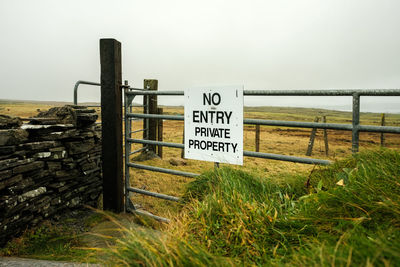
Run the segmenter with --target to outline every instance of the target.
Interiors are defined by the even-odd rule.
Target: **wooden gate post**
[[[157,136],[158,141],[163,141],[163,119],[158,119],[157,130]],[[164,157],[163,156],[163,146],[159,145],[158,148],[157,153],[160,158]],[[157,108],[157,114],[162,115],[163,113],[163,108]]]
[[[309,142],[308,147],[306,154],[307,156],[311,156],[314,143],[316,133],[317,129],[318,128],[312,128],[312,129]],[[319,117],[315,117],[314,122],[318,122],[319,121]]]
[[[256,125],[255,132],[255,148],[256,152],[259,152],[260,140],[260,125]]]
[[[122,98],[121,49],[121,43],[114,39],[100,39],[101,82],[101,105],[102,127],[102,162],[103,184],[103,209],[118,212],[124,212],[124,197],[123,166],[122,133]]]
[[[329,154],[329,149],[328,138],[327,129],[323,129],[323,133],[325,146],[325,153],[327,157]],[[325,123],[327,122],[326,117],[327,116],[323,116],[322,118],[322,122]]]
[[[380,141],[381,147],[384,147],[385,145],[385,134],[382,132],[380,136]],[[385,115],[383,112],[381,115],[381,126],[385,126]]]
[[[148,126],[148,131],[147,129],[148,135],[147,137],[149,141],[150,140],[156,141],[157,137],[157,119],[150,119],[149,118],[147,128]],[[149,114],[157,114],[157,95],[148,95],[148,102],[147,100],[148,106],[148,110]],[[158,90],[158,80],[152,79],[145,79],[144,82],[144,88],[150,90]],[[153,152],[156,153],[156,146],[154,145],[148,145],[148,149]]]

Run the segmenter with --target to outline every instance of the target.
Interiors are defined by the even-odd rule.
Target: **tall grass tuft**
[[[276,184],[262,177],[254,176],[245,172],[227,168],[223,168],[212,172],[206,173],[195,182],[189,186],[187,195],[198,198],[193,199],[186,215],[188,230],[193,238],[203,243],[209,250],[215,254],[245,259],[256,262],[261,262],[278,254],[285,254],[289,244],[299,244],[299,235],[312,235],[314,230],[310,227],[303,228],[303,225],[287,219],[295,213],[296,197],[293,187]]]
[[[125,235],[123,238],[116,240],[116,245],[107,250],[108,256],[105,265],[120,266],[197,266],[201,267],[212,266],[231,266],[236,265],[234,261],[228,258],[219,257],[215,256],[198,244],[190,243],[185,240],[168,233],[163,233],[143,228],[127,229],[123,229]]]
[[[127,231],[127,235],[113,251],[114,258],[129,265],[161,266],[165,265],[192,266],[254,265],[321,266],[369,266],[376,265],[393,266],[400,265],[400,152],[391,150],[379,150],[360,153],[350,158],[319,169],[309,174],[288,175],[284,177],[263,177],[228,168],[222,168],[211,172],[207,172],[188,185],[184,198],[185,204],[181,217],[173,222],[168,233],[150,233],[146,231]]]

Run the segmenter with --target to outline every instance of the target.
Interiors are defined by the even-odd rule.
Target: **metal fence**
[[[244,96],[248,97],[255,96],[348,96],[352,97],[352,124],[320,123],[276,120],[248,119],[244,118],[243,123],[249,125],[255,125],[278,126],[304,128],[313,128],[352,131],[352,149],[353,153],[358,151],[359,147],[359,132],[366,132],[395,133],[400,133],[400,127],[384,126],[360,125],[360,96],[400,96],[400,89],[377,89],[375,90],[268,90],[244,90]],[[131,151],[131,144],[136,143],[136,144],[155,145],[183,149],[185,145],[178,143],[173,143],[141,139],[135,139],[131,138],[132,130],[132,121],[139,119],[152,119],[175,120],[184,121],[184,115],[164,115],[152,114],[132,113],[131,108],[133,99],[137,96],[159,95],[162,96],[183,96],[185,91],[153,91],[125,86],[125,91],[124,95],[125,101],[125,112],[124,116],[125,126],[125,188],[126,192],[133,192],[168,200],[179,201],[178,197],[152,192],[130,186],[130,177],[129,168],[135,168],[188,177],[196,177],[198,174],[146,165],[130,162],[130,155],[140,152],[142,149]],[[327,165],[331,163],[327,160],[299,157],[268,153],[264,153],[251,151],[244,151],[243,156],[294,162],[308,164],[314,164]],[[138,212],[132,204],[128,193],[126,193],[126,201],[127,209],[133,209]],[[149,215],[159,220],[166,221],[168,220],[154,215]]]
[[[74,105],[78,105],[78,91],[79,85],[83,84],[88,85],[101,86],[101,84],[96,82],[92,82],[88,81],[79,80],[75,83],[74,88],[74,94],[73,99]],[[100,107],[100,105],[94,105],[92,106],[88,106],[91,107]]]

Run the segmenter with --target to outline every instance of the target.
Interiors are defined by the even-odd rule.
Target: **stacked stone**
[[[22,233],[29,226],[36,225],[44,219],[56,216],[70,209],[82,207],[82,205],[96,206],[100,194],[102,190],[101,167],[101,136],[100,128],[95,123],[97,116],[94,110],[73,106],[66,106],[51,109],[47,112],[39,114],[37,118],[33,118],[29,124],[22,125],[21,119],[0,115],[0,246],[5,244],[7,240]]]

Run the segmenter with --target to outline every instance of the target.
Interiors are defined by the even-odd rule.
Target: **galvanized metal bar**
[[[246,96],[351,96],[355,94],[362,96],[400,96],[400,89],[342,89],[313,90],[302,90],[244,90],[243,94]],[[138,95],[184,95],[184,90],[176,91],[145,91],[130,92],[127,94]]]
[[[147,89],[140,88],[136,88],[128,86],[129,87],[123,86],[121,87],[126,88],[127,88],[131,91],[144,91]]]
[[[101,84],[96,82],[92,82],[88,81],[79,80],[75,83],[74,88],[74,94],[73,99],[74,97],[73,101],[74,99],[74,105],[78,105],[78,88],[80,84],[93,85],[97,86],[101,86]],[[100,106],[95,106],[98,107]]]
[[[352,99],[352,129],[352,152],[354,153],[358,152],[359,148],[359,135],[360,115],[360,96],[358,93],[354,93]]]
[[[126,115],[130,118],[139,118],[143,119],[154,118],[159,119],[176,120],[184,120],[184,116],[182,115],[172,115],[156,114],[152,114],[134,113],[130,113]]]
[[[295,162],[299,163],[310,164],[327,165],[331,164],[331,161],[318,159],[309,158],[305,158],[292,156],[281,155],[279,154],[265,153],[249,151],[243,151],[244,156],[260,158],[276,160],[285,161]]]
[[[304,89],[302,90],[244,90],[244,95],[249,96],[351,96],[355,94],[366,96],[395,96],[400,95],[400,89],[337,89],[315,90],[310,90]]]
[[[129,138],[127,141],[127,142],[134,143],[144,144],[155,145],[159,145],[167,147],[178,148],[182,149],[183,147],[184,149],[184,144],[175,143],[165,142],[149,140],[137,139],[133,139]]]
[[[333,129],[339,130],[343,130],[352,131],[352,125],[348,124],[323,123],[303,122],[291,121],[273,120],[251,119],[244,119],[243,122],[244,124],[253,125],[281,126],[287,127],[308,128]],[[128,117],[151,118],[163,119],[172,120],[184,120],[184,115],[167,115],[151,114],[131,113],[127,114]]]
[[[133,131],[129,132],[132,133],[130,134],[144,131],[147,129],[140,129],[138,130]]]
[[[129,161],[129,157],[131,154],[131,143],[127,142],[126,140],[131,137],[131,122],[126,115],[128,112],[129,104],[128,97],[126,93],[129,89],[125,88],[124,91],[125,91],[124,96],[124,116],[125,138],[125,143],[124,141],[125,147],[125,191],[124,189],[125,197],[125,213],[128,209],[128,204],[130,200],[130,195],[128,190],[126,189],[130,187],[130,179],[129,166],[128,168],[127,164]],[[125,85],[129,85],[127,81],[125,81]]]
[[[131,152],[130,151],[130,155],[132,155],[140,152],[146,150],[146,147],[142,147],[142,148],[137,149]]]
[[[390,133],[400,133],[400,127],[388,126],[380,126],[364,125],[360,125],[358,126],[359,132],[373,132]]]
[[[288,127],[303,128],[309,128],[330,129],[342,130],[351,131],[352,129],[352,125],[348,124],[325,123],[305,122],[290,121],[274,120],[251,119],[250,119],[245,119],[243,120],[244,124],[257,125],[278,126]]]
[[[172,201],[176,201],[176,202],[180,201],[180,198],[173,196],[162,194],[145,190],[137,188],[129,187],[127,187],[126,190],[132,192],[141,194],[158,198]]]
[[[243,151],[243,155],[245,156],[261,158],[279,160],[295,162],[308,164],[312,164],[329,165],[331,162],[327,160],[323,160],[310,158],[306,158],[291,156],[281,155],[277,154],[267,153],[248,151]],[[184,148],[184,144],[164,142],[155,141],[138,139],[128,139],[127,142],[146,144],[166,146],[167,147],[180,148],[180,149]]]
[[[135,168],[142,169],[146,170],[159,172],[164,173],[176,175],[187,177],[196,177],[200,175],[198,174],[187,172],[180,171],[169,169],[145,165],[133,163],[128,163],[128,166]]]
[[[144,90],[142,91],[134,91],[128,92],[128,95],[184,95],[184,91],[156,91]]]
[[[165,223],[169,223],[171,221],[168,219],[163,217],[157,216],[146,211],[137,209],[135,210],[132,211],[132,212],[142,215],[150,217],[158,221],[165,222]]]

